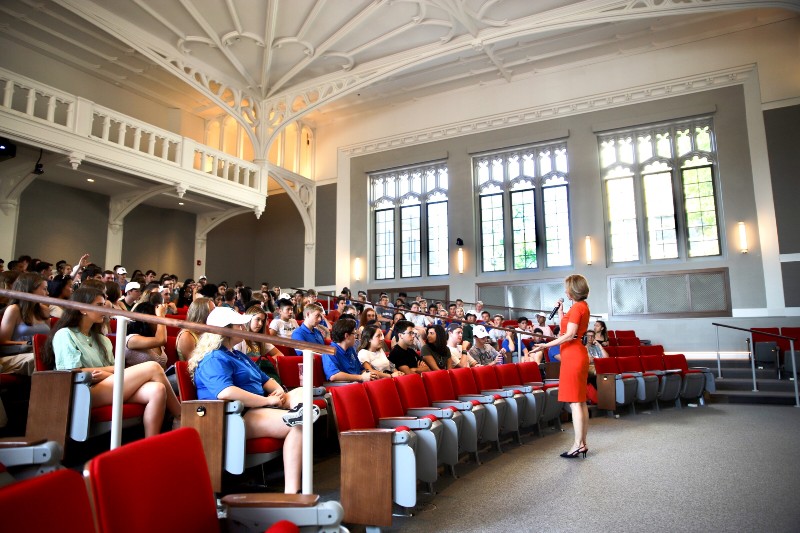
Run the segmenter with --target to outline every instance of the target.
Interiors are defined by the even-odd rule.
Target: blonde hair
[[[321,305],[314,303],[309,303],[304,307],[303,312],[303,317],[306,318],[313,312],[318,311],[324,315],[324,310]]]
[[[575,274],[567,277],[565,280],[565,288],[574,301],[585,301],[589,294],[589,286],[586,278],[579,274]]]
[[[204,357],[209,353],[220,348],[222,345],[226,337],[212,333],[203,333],[200,337],[192,353],[188,363],[188,370],[193,381],[194,381],[196,369]]]

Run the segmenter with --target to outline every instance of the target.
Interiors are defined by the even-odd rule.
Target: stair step
[[[715,380],[717,391],[751,391],[753,387],[753,383],[751,378],[734,378],[722,377],[724,378]],[[786,380],[768,379],[757,379],[757,386],[760,391],[767,392],[782,392],[794,394],[794,383]]]
[[[773,392],[761,391],[755,392],[751,391],[729,390],[721,391],[719,390],[715,393],[710,395],[709,402],[714,403],[731,403],[754,404],[789,405],[795,405],[795,399],[794,392]]]

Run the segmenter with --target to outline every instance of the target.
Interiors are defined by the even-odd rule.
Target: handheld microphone
[[[555,307],[549,316],[548,320],[552,320],[553,318],[556,314],[563,303],[563,298],[559,298],[558,304]]]

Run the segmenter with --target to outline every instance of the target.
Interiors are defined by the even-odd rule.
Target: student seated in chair
[[[189,369],[197,388],[197,398],[203,400],[237,400],[242,402],[247,409],[244,415],[247,438],[271,437],[277,439],[284,439],[283,452],[286,493],[296,493],[300,490],[301,477],[302,433],[303,404],[298,402],[300,398],[299,394],[287,394],[279,384],[268,376],[246,355],[233,348],[244,339],[237,335],[252,318],[248,315],[241,315],[232,309],[219,307],[214,309],[208,316],[207,325],[230,328],[230,336],[203,333],[189,363]],[[320,413],[318,406],[313,406],[313,420],[317,419]]]
[[[374,370],[363,370],[362,364],[355,350],[355,346],[358,336],[355,320],[344,316],[335,323],[331,332],[335,354],[324,354],[322,358],[323,368],[325,376],[328,381],[368,381],[381,378],[380,372]]]
[[[78,369],[92,373],[91,397],[92,407],[112,405],[114,358],[110,340],[102,334],[104,315],[108,312],[102,292],[94,288],[82,287],[74,292],[71,300],[98,306],[96,313],[71,309],[66,310],[54,327],[45,347],[45,361],[50,367],[54,361],[56,370]],[[176,420],[180,420],[180,406],[163,370],[155,361],[148,361],[125,369],[123,385],[123,402],[145,405],[143,423],[146,437],[159,434],[166,408]]]
[[[392,349],[389,356],[389,360],[401,371],[405,374],[420,373],[427,372],[431,370],[429,366],[424,362],[417,353],[414,348],[418,335],[412,322],[401,320],[395,325],[398,336],[398,342]]]

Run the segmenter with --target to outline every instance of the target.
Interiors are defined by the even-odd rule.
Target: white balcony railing
[[[261,169],[258,165],[214,149],[190,139],[146,123],[4,69],[0,69],[0,84],[2,88],[2,110],[13,114],[24,115],[30,119],[43,122],[54,128],[62,129],[141,156],[179,167],[184,170],[238,184],[262,193],[266,193],[265,180],[261,180]]]

